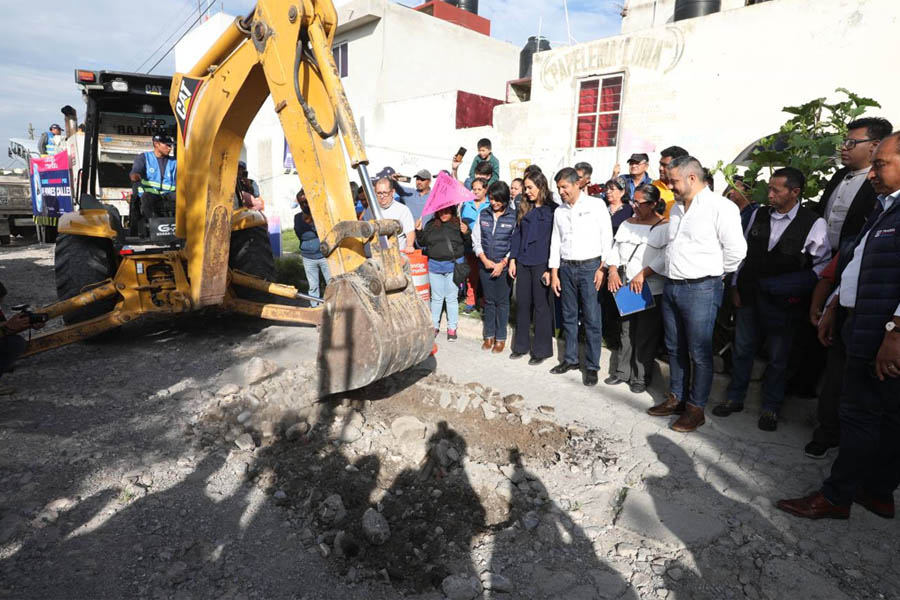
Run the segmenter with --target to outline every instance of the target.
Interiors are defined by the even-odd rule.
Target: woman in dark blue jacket
[[[506,182],[498,181],[491,185],[486,193],[491,206],[480,212],[474,224],[472,236],[474,254],[480,263],[479,274],[484,295],[483,330],[483,350],[492,350],[495,354],[504,351],[509,315],[510,281],[508,277],[508,269],[510,244],[516,225],[516,213],[510,205],[510,191]]]
[[[523,195],[517,211],[517,225],[511,241],[509,273],[517,282],[517,295],[516,334],[510,358],[517,359],[530,352],[529,365],[537,365],[552,355],[552,337],[553,329],[548,267],[554,208],[547,180],[542,173],[538,172],[525,178]],[[529,339],[533,312],[534,316],[534,340]]]

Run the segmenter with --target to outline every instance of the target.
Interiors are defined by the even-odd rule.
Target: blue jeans
[[[453,330],[457,329],[458,323],[458,287],[453,281],[453,272],[442,274],[429,272],[430,296],[430,304],[433,323],[435,329],[440,329],[441,316],[444,303],[446,302],[448,329]]]
[[[701,408],[705,408],[712,385],[713,375],[713,333],[716,316],[723,298],[723,283],[721,277],[711,277],[683,283],[667,280],[664,288],[662,311],[665,342],[669,356],[670,376],[669,391],[680,401],[685,401]]]
[[[783,401],[787,379],[786,375],[795,331],[794,325],[801,316],[788,309],[780,309],[760,295],[753,299],[741,299],[745,302],[752,301],[752,305],[736,309],[735,314],[736,324],[732,363],[732,376],[727,391],[727,399],[730,404],[737,406],[743,406],[750,379],[754,359],[758,351],[760,338],[764,336],[768,360],[763,383],[763,403],[762,410],[771,412],[777,415]]]
[[[495,278],[491,277],[491,272],[481,266],[479,270],[481,283],[484,295],[483,326],[483,337],[487,339],[492,338],[498,341],[505,341],[507,337],[507,327],[509,318],[510,302],[510,282],[508,273],[505,269],[500,276]]]
[[[585,330],[586,344],[586,370],[599,371],[599,361],[602,344],[602,315],[600,297],[594,285],[594,276],[602,262],[600,258],[576,265],[561,263],[558,273],[561,285],[560,295],[562,314],[562,328],[565,334],[565,353],[563,362],[570,364],[579,364],[578,341],[578,329],[579,307]]]
[[[309,287],[309,295],[322,298],[323,296],[320,292],[320,280],[319,278],[320,272],[326,283],[330,282],[331,276],[326,258],[316,259],[302,257],[304,269]],[[318,306],[319,303],[312,303],[312,306]]]

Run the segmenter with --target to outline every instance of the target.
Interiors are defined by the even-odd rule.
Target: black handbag
[[[470,273],[470,266],[467,261],[463,258],[461,262],[454,262],[453,279],[454,284],[458,286],[467,280]],[[448,238],[445,240],[447,244],[449,253],[452,255],[452,246]]]

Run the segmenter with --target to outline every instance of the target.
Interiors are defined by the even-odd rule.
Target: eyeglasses
[[[841,143],[841,147],[845,147],[850,150],[854,149],[858,144],[866,142],[872,142],[877,140],[873,138],[860,139],[846,138]]]
[[[384,197],[387,196],[391,196],[394,192],[389,190],[390,191],[377,191],[375,192],[376,196]]]
[[[651,201],[645,201],[643,202],[633,199],[630,202],[631,205],[636,206],[653,204],[653,202]]]

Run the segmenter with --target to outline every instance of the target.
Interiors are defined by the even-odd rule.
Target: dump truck
[[[77,210],[60,217],[55,256],[58,302],[35,311],[49,318],[63,317],[67,326],[31,338],[26,354],[32,354],[90,337],[150,314],[190,313],[210,306],[282,322],[315,325],[319,330],[318,367],[319,392],[323,395],[353,389],[419,363],[430,355],[434,341],[428,309],[415,293],[408,262],[398,249],[399,222],[382,218],[367,169],[368,160],[331,52],[338,17],[331,1],[260,0],[247,16],[238,17],[188,72],[173,75],[168,98],[176,134],[177,175],[174,241],[162,246],[127,247],[127,234],[117,210],[96,197],[95,175],[100,172],[99,149],[90,147],[102,134],[102,123],[86,118],[84,160],[77,181]],[[272,254],[263,213],[234,206],[234,195],[239,157],[247,128],[270,94],[296,164],[333,278],[326,290],[323,304],[313,307],[296,306],[296,299],[314,300],[290,286],[272,283]],[[147,103],[149,118],[170,122],[149,100],[147,91],[111,82],[109,88],[141,112]],[[357,221],[345,152],[377,217],[370,221]]]

